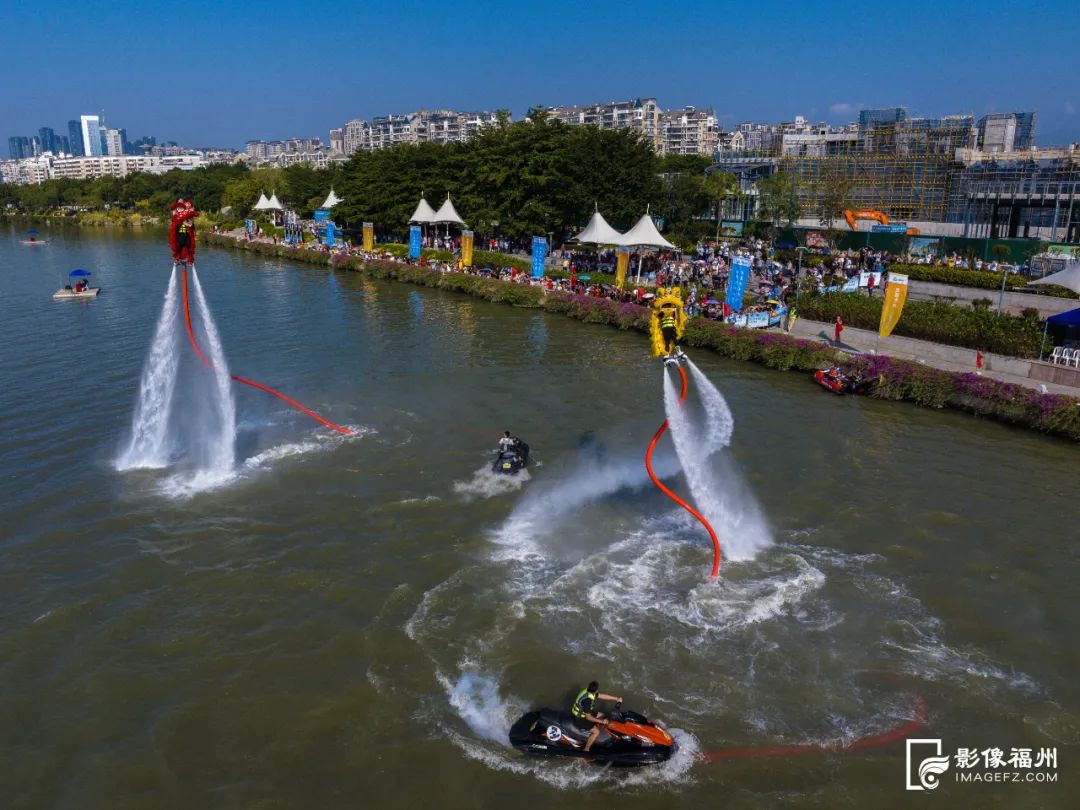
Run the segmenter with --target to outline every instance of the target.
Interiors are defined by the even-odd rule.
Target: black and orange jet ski
[[[622,709],[620,703],[607,717],[611,724],[602,728],[600,735],[588,753],[584,749],[592,724],[587,721],[577,722],[569,712],[544,708],[528,712],[513,724],[509,733],[510,742],[517,749],[531,755],[577,758],[597,763],[623,767],[650,765],[668,761],[677,748],[675,741],[664,728],[639,713]]]
[[[504,474],[515,474],[527,465],[529,453],[529,446],[525,443],[518,440],[516,444],[509,448],[498,453],[492,467],[493,472]]]

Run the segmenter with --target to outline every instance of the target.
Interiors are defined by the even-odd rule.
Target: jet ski
[[[510,475],[515,474],[526,466],[529,453],[529,446],[520,440],[513,447],[499,452],[496,457],[492,467],[493,472]]]
[[[813,378],[819,384],[835,394],[842,395],[846,393],[865,394],[869,383],[861,377],[845,374],[838,365],[830,368],[814,372]]]
[[[597,763],[623,767],[650,765],[667,761],[677,748],[675,741],[661,726],[638,713],[622,709],[620,703],[608,717],[610,725],[601,728],[601,734],[587,753],[584,748],[592,726],[588,721],[576,721],[569,712],[544,708],[528,712],[513,724],[509,733],[510,742],[517,749],[531,755],[577,758]]]

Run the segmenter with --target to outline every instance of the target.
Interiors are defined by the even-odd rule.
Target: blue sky
[[[509,109],[517,116],[534,104],[583,103],[654,95],[663,107],[712,106],[727,127],[741,120],[776,122],[802,115],[835,123],[853,120],[859,108],[902,105],[917,116],[1036,109],[1038,145],[1080,140],[1080,4],[1077,0],[887,3],[749,2],[558,0],[536,3],[399,0],[385,3],[227,2],[90,2],[67,0],[34,3],[6,0],[0,8],[0,135],[31,134],[44,124],[64,133],[68,119],[105,109],[109,125],[126,127],[131,139],[146,133],[192,145],[241,146],[245,139],[321,135],[349,119],[425,108]]]

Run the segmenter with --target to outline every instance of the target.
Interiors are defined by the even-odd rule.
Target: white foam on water
[[[174,265],[167,287],[162,308],[151,345],[144,364],[127,446],[122,450],[115,461],[115,468],[120,471],[135,469],[159,469],[168,465],[171,451],[168,431],[178,367],[178,342],[180,329],[177,273]]]
[[[752,559],[762,549],[770,545],[772,538],[759,504],[743,481],[730,457],[723,455],[712,457],[731,437],[734,423],[721,393],[699,372],[694,375],[706,409],[705,430],[695,426],[689,407],[680,401],[679,389],[670,375],[664,374],[665,408],[674,445],[695,506],[710,523],[719,537],[722,555],[729,560],[742,561]]]
[[[465,502],[496,497],[520,490],[524,484],[532,478],[527,468],[523,468],[516,473],[511,475],[497,473],[492,470],[489,463],[477,470],[469,480],[454,482],[453,491]]]

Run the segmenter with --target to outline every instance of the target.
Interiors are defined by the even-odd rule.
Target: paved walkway
[[[852,354],[870,354],[876,351],[888,356],[916,361],[944,370],[958,372],[976,372],[976,351],[961,347],[947,347],[940,344],[908,338],[884,338],[878,344],[878,336],[876,332],[844,326],[839,345],[833,342],[833,325],[799,318],[790,333],[795,337],[820,340]],[[994,368],[995,364],[1006,367],[1023,365],[1014,359],[987,354],[984,359],[989,368],[983,369],[982,374],[989,378],[1025,386],[1037,390],[1080,398],[1080,389],[1031,379],[1024,374]]]

